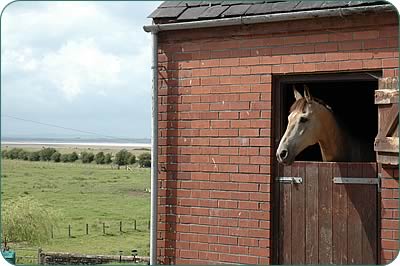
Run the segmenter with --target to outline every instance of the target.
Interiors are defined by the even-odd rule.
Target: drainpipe
[[[362,14],[368,12],[378,13],[383,12],[394,11],[397,9],[391,4],[383,4],[385,5],[367,6],[351,7],[328,9],[303,11],[286,13],[267,14],[261,15],[248,16],[229,18],[223,18],[207,20],[161,24],[148,25],[143,27],[146,32],[178,30],[214,27],[218,27],[238,25],[244,25],[260,23],[264,23],[282,21],[288,21],[304,19],[309,19],[323,17],[339,17],[356,14]]]
[[[158,187],[158,40],[158,36],[157,31],[152,31],[152,68],[153,72],[152,83],[153,81],[152,90],[152,129],[151,162],[151,214],[150,237],[150,265],[157,265],[157,229]]]

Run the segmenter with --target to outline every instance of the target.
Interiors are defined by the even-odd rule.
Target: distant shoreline
[[[1,144],[3,146],[8,146],[6,145],[15,146],[70,146],[93,147],[115,147],[136,148],[151,148],[151,144],[147,143],[122,143],[100,142],[55,142],[35,141],[2,141]]]

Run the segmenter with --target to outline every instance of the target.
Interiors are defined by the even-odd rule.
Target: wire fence
[[[74,238],[79,236],[92,235],[111,235],[127,233],[140,232],[148,232],[150,229],[150,220],[139,220],[133,219],[129,221],[123,221],[101,222],[88,223],[84,222],[80,223],[74,223],[64,224],[55,228],[51,227],[51,238],[64,238],[62,237]]]

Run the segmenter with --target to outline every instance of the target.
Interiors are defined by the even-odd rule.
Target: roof
[[[170,23],[192,21],[223,18],[269,14],[276,13],[286,13],[310,10],[333,9],[360,6],[367,6],[389,4],[385,1],[328,1],[264,1],[251,0],[247,1],[165,1],[147,17],[153,18],[156,23]]]

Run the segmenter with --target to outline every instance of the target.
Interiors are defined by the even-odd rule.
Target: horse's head
[[[290,113],[288,117],[288,125],[278,147],[276,155],[279,162],[286,164],[291,164],[299,153],[309,146],[316,144],[319,139],[319,132],[321,131],[320,112],[322,105],[313,99],[309,92],[308,88],[305,85],[304,93],[304,97],[294,88],[294,95],[296,100],[290,109]]]

